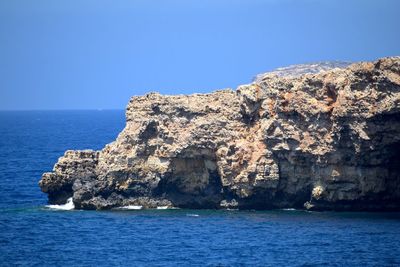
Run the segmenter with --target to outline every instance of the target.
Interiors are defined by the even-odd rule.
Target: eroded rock
[[[55,165],[53,172],[43,174],[40,186],[43,192],[48,193],[50,202],[59,204],[72,197],[76,207],[83,209],[106,209],[130,205],[139,205],[149,209],[159,206],[173,206],[187,208],[239,208],[246,209],[301,208],[320,210],[400,210],[400,57],[391,57],[372,62],[354,64],[344,69],[325,70],[319,73],[288,76],[278,76],[273,73],[261,76],[252,84],[241,86],[235,91],[228,89],[206,94],[163,96],[157,93],[131,98],[126,111],[127,125],[115,141],[100,151],[67,151]]]

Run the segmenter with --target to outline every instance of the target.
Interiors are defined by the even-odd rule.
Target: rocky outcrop
[[[252,84],[241,86],[235,91],[228,89],[206,94],[163,96],[157,93],[131,98],[126,111],[126,126],[115,141],[100,151],[67,151],[55,166],[53,172],[43,174],[40,184],[42,191],[48,194],[50,203],[63,203],[72,195],[75,207],[83,209],[106,209],[130,205],[139,205],[145,208],[154,208],[158,206],[173,206],[185,208],[229,208],[252,209],[293,208],[316,210],[400,210],[400,57],[391,57],[372,62],[354,64],[344,69],[337,68],[314,74],[279,76],[273,73],[263,75]]]
[[[259,74],[254,77],[253,82],[260,83],[265,76],[269,76],[274,75],[281,77],[298,77],[305,74],[317,74],[326,71],[338,68],[338,69],[342,69],[348,67],[352,63],[344,61],[322,61],[324,62],[319,62],[304,64],[291,65],[286,67],[282,67],[268,72]]]

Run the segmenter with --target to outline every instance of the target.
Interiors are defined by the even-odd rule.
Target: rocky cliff
[[[56,204],[65,203],[71,196],[77,209],[107,209],[130,205],[139,205],[145,208],[154,208],[158,206],[172,206],[186,208],[229,208],[252,209],[293,208],[316,210],[400,210],[400,57],[391,57],[372,62],[354,64],[346,68],[292,76],[280,76],[273,73],[261,75],[253,84],[240,86],[237,90],[221,90],[206,94],[164,96],[156,93],[131,98],[126,111],[126,126],[115,141],[100,151],[67,151],[54,166],[53,172],[43,174],[40,184],[42,191],[48,194],[49,202]]]
[[[259,74],[254,77],[253,82],[257,83],[261,82],[265,75],[275,75],[280,77],[289,76],[294,77],[298,77],[305,74],[315,74],[330,70],[337,68],[341,69],[348,67],[352,63],[344,61],[322,61],[324,62],[319,62],[304,64],[291,65],[286,67],[281,67],[269,72]]]

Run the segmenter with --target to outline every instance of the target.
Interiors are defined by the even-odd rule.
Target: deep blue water
[[[67,149],[99,149],[113,140],[124,126],[124,111],[48,111],[44,112],[0,112],[0,266],[194,266],[391,266],[400,266],[400,215],[396,213],[353,213],[286,211],[268,211],[262,212],[246,211],[178,210],[132,211],[57,211],[46,208],[46,195],[41,193],[37,184],[43,172],[51,170],[58,157]]]

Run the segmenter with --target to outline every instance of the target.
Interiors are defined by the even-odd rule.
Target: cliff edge
[[[56,163],[52,172],[44,173],[39,183],[42,191],[48,194],[50,204],[61,204],[71,197],[77,209],[107,209],[132,205],[154,208],[161,206],[172,206],[186,208],[229,208],[252,209],[295,208],[314,210],[400,210],[400,57],[390,57],[371,62],[357,63],[342,69],[337,68],[316,73],[287,76],[283,76],[273,73],[260,75],[252,84],[240,86],[235,90],[225,89],[206,94],[164,96],[156,93],[131,98],[126,110],[126,126],[115,141],[100,151],[68,151]]]

